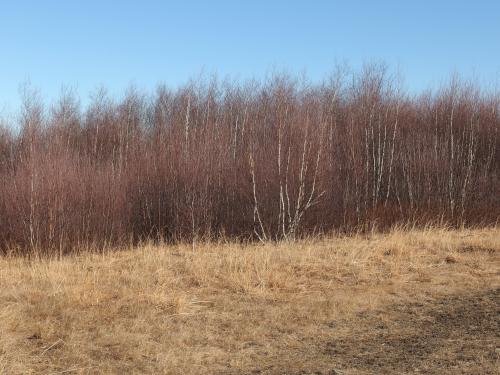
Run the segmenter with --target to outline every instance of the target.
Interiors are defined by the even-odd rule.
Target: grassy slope
[[[149,246],[101,255],[84,254],[57,260],[28,260],[16,257],[0,259],[0,373],[184,373],[188,374],[213,373],[361,374],[370,373],[495,373],[498,363],[498,325],[495,321],[498,304],[500,245],[500,229],[453,231],[433,229],[426,231],[395,231],[391,234],[310,240],[292,244],[239,246],[234,244],[161,247]]]

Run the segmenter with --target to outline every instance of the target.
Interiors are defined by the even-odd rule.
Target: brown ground
[[[427,298],[417,302],[394,305],[368,313],[357,314],[356,325],[347,332],[335,335],[326,345],[325,353],[331,356],[333,362],[337,363],[337,368],[350,369],[350,373],[377,373],[473,374],[493,374],[498,373],[500,337],[500,288],[477,293],[465,293],[446,296],[436,299]]]
[[[100,373],[235,374],[497,374],[500,360],[500,230],[449,231],[433,229],[425,231],[396,231],[390,234],[305,241],[293,244],[239,246],[231,244],[161,247],[152,246],[101,255],[84,254],[57,260],[28,260],[17,257],[0,259],[0,374],[96,374]]]

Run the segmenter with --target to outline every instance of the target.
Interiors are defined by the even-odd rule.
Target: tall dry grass
[[[0,257],[0,374],[53,373],[100,374],[108,373],[223,374],[249,373],[329,373],[345,359],[340,353],[333,356],[324,351],[329,342],[341,340],[344,334],[353,335],[365,314],[375,314],[377,325],[383,324],[383,313],[395,304],[424,306],[449,294],[479,293],[500,287],[499,273],[500,235],[498,228],[458,231],[435,229],[407,231],[395,230],[386,235],[370,234],[274,244],[208,244],[164,246],[146,245],[142,247],[97,254],[84,253],[59,259],[15,257]],[[495,373],[495,362],[463,352],[470,344],[465,337],[444,337],[438,349],[457,345],[463,356],[452,360],[463,366],[454,369],[449,354],[437,352],[436,373]],[[411,321],[402,320],[405,331],[393,332],[398,338],[411,334],[411,327],[428,318],[427,325],[436,323],[428,316],[413,316]],[[367,348],[369,341],[358,332],[353,349],[359,348],[359,358],[374,358]],[[405,366],[420,355],[410,340],[409,354],[397,366]],[[481,353],[496,350],[480,341]],[[381,334],[373,324],[364,335]],[[365,373],[348,367],[341,373],[352,374]],[[386,341],[389,355],[395,342]],[[386,373],[401,373],[396,367]],[[401,315],[389,319],[409,319]],[[424,364],[432,365],[430,356]]]

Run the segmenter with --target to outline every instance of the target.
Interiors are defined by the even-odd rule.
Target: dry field
[[[27,258],[12,256],[0,259],[0,373],[9,374],[300,374],[497,374],[500,361],[500,228],[452,231],[436,229],[403,231],[397,230],[385,235],[376,234],[311,240],[294,243],[240,245],[234,244],[198,244],[194,246],[157,246],[151,245],[103,254],[81,254],[53,260]]]

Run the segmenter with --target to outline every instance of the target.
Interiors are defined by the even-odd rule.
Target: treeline
[[[0,249],[64,253],[80,248],[122,245],[144,240],[183,241],[221,237],[239,239],[269,240],[292,239],[306,234],[390,226],[398,223],[442,221],[453,225],[492,224],[500,218],[500,97],[498,93],[486,92],[476,85],[455,78],[439,90],[414,96],[404,92],[384,67],[372,65],[354,74],[341,69],[321,83],[315,84],[286,75],[276,75],[264,82],[221,82],[216,79],[193,81],[175,91],[162,85],[150,96],[131,89],[117,102],[100,90],[83,111],[75,94],[66,91],[54,105],[45,108],[37,93],[25,92],[17,124],[3,124],[0,134]]]

